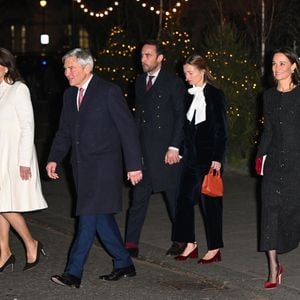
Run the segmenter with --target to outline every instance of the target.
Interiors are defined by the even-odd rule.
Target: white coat
[[[18,81],[11,85],[3,81],[0,84],[0,212],[21,212],[37,210],[46,208],[47,204],[42,194],[38,165],[34,143],[34,122],[33,111],[29,91],[26,85],[22,82]],[[20,166],[30,167],[32,176],[29,180],[22,180],[20,176]]]

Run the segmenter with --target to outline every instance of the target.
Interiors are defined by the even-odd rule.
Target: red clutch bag
[[[202,194],[204,194],[213,197],[219,197],[223,196],[224,192],[223,182],[220,171],[215,170],[211,168],[208,174],[206,175],[205,176],[203,181],[201,190]]]
[[[263,176],[264,174],[264,165],[267,155],[262,155],[264,156],[257,157],[255,161],[255,168],[257,175],[259,175]]]

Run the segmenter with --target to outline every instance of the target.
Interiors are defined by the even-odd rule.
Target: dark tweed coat
[[[260,250],[265,251],[274,249],[281,253],[289,251],[297,247],[300,240],[300,88],[298,85],[294,90],[284,93],[278,92],[275,87],[267,90],[264,95],[264,128],[257,156],[267,155],[264,167],[264,175],[262,181],[262,200]]]
[[[80,110],[77,110],[76,101],[78,88],[70,87],[65,91],[63,107],[58,131],[52,145],[48,161],[61,162],[71,148],[71,160],[77,192],[77,215],[119,212],[122,208],[123,156],[127,171],[141,170],[141,152],[135,123],[120,90],[117,86],[94,75],[87,88]]]
[[[182,145],[184,120],[184,102],[185,88],[182,80],[173,74],[161,69],[150,91],[146,92],[146,73],[138,76],[135,87],[136,93],[136,117],[140,138],[144,163],[143,167],[151,177],[152,187],[154,192],[159,192],[174,187],[178,179],[180,170],[180,164],[172,165],[165,165],[164,158],[169,146],[173,146],[178,148]]]

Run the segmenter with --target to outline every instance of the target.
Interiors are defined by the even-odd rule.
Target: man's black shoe
[[[126,248],[126,249],[129,253],[131,257],[135,258],[138,257],[139,252],[139,248]]]
[[[77,277],[67,273],[63,273],[62,275],[55,275],[51,276],[51,280],[55,283],[60,285],[67,286],[71,287],[80,288],[81,280],[81,278]]]
[[[186,247],[186,243],[173,242],[173,243],[166,253],[166,255],[171,256],[175,256],[179,255],[183,252]]]
[[[114,269],[111,273],[107,275],[102,275],[98,277],[101,279],[107,281],[116,281],[123,277],[132,277],[136,275],[135,267],[132,264],[131,266],[123,268]]]

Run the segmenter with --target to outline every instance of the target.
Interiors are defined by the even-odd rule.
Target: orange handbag
[[[202,185],[201,192],[206,195],[213,197],[219,197],[223,196],[224,192],[223,182],[220,171],[215,170],[211,168],[209,171],[210,172],[206,175],[205,176]]]

